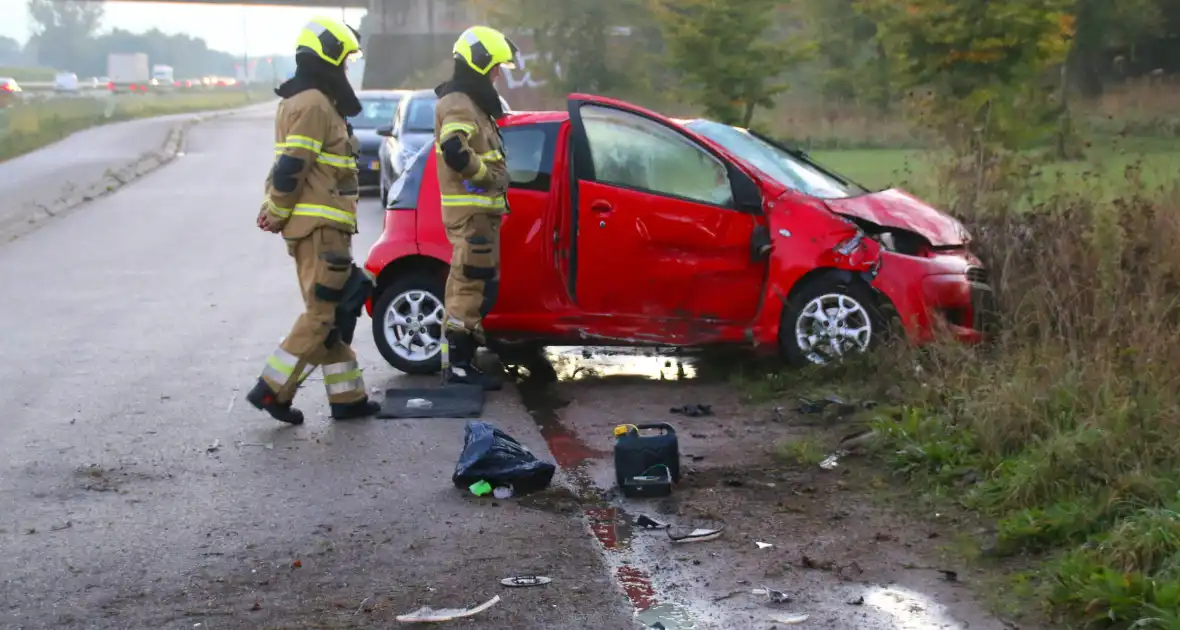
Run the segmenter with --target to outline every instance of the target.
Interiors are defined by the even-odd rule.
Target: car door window
[[[657,194],[672,196],[724,207],[735,207],[726,165],[692,140],[661,123],[638,115],[606,107],[585,104],[581,111],[597,182],[621,186]]]
[[[537,124],[520,127],[509,127],[501,130],[504,149],[512,187],[531,190],[545,191],[549,190],[553,166],[557,127],[551,124]]]

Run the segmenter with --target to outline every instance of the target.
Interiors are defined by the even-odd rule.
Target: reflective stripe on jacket
[[[357,231],[356,208],[359,187],[356,154],[360,144],[349,132],[344,119],[322,92],[312,89],[303,91],[279,103],[275,121],[275,156],[273,166],[266,180],[264,205],[273,218],[284,223],[283,234],[286,239],[298,239],[311,233],[317,226],[328,225],[352,234]],[[275,185],[276,174],[285,181],[278,189]]]
[[[477,107],[470,97],[460,92],[451,92],[438,99],[435,115],[435,146],[439,186],[444,215],[459,216],[458,210],[496,214],[503,214],[508,211],[506,196],[509,180],[503,146],[498,127],[493,119]],[[471,161],[461,174],[449,167],[442,156],[441,144],[452,136],[457,136],[470,153]]]

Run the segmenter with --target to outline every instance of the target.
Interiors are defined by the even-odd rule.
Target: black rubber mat
[[[437,387],[393,389],[387,390],[378,418],[472,418],[481,416],[485,398],[484,390],[479,385],[462,385],[457,384]],[[431,402],[428,407],[408,407],[408,402],[414,399],[421,399]]]

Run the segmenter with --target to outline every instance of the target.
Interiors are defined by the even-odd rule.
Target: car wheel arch
[[[819,267],[809,271],[799,278],[787,292],[780,316],[778,335],[780,345],[782,344],[783,322],[799,297],[817,286],[828,284],[853,286],[866,292],[874,301],[870,304],[863,304],[884,327],[882,338],[886,342],[906,336],[896,309],[891,300],[881,291],[872,285],[871,279],[864,274],[847,270],[827,267]]]
[[[377,275],[374,290],[373,301],[376,302],[382,292],[400,277],[416,273],[436,274],[444,280],[449,271],[449,265],[440,259],[420,254],[413,254],[393,260],[382,269]]]

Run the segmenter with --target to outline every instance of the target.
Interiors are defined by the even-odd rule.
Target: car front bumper
[[[997,301],[986,270],[975,257],[967,253],[939,255],[924,258],[884,252],[881,268],[873,284],[891,303],[911,340],[918,343],[927,343],[946,336],[968,343],[982,342],[997,330]]]

